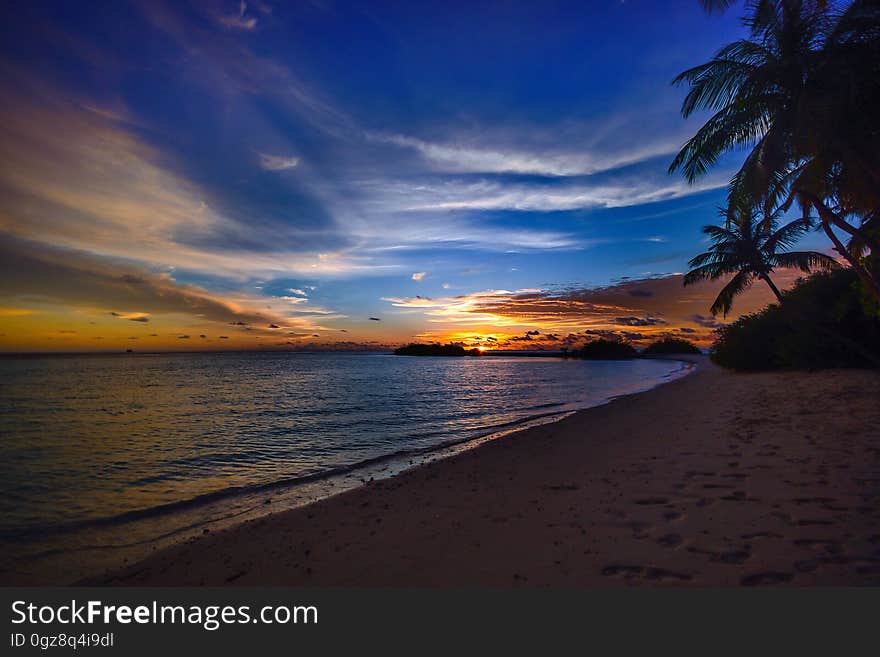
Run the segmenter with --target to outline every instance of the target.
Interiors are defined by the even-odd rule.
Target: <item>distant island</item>
[[[593,360],[619,360],[633,358],[637,357],[638,353],[634,347],[628,343],[602,339],[598,339],[589,342],[579,349],[569,352],[569,357]]]
[[[657,355],[680,354],[691,354],[698,355],[702,353],[698,347],[689,341],[679,338],[668,337],[651,344],[642,351],[642,355]]]
[[[397,355],[424,356],[503,356],[507,355],[541,357],[556,357],[592,360],[619,360],[635,358],[645,355],[700,354],[700,350],[692,343],[679,338],[664,338],[651,344],[640,353],[629,342],[602,339],[598,339],[588,342],[578,349],[554,351],[511,351],[502,349],[491,351],[484,351],[478,348],[466,348],[460,344],[414,343],[395,349],[393,353]]]
[[[439,344],[431,344],[413,343],[393,350],[395,355],[424,356],[477,356],[481,355],[481,351],[475,348],[471,349],[465,349],[462,345],[452,344],[441,345]]]

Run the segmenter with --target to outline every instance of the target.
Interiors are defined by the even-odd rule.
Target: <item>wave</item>
[[[228,498],[271,492],[350,474],[369,467],[412,457],[422,456],[486,438],[498,434],[506,434],[532,423],[557,416],[568,416],[574,411],[562,411],[536,414],[511,421],[478,428],[481,433],[448,440],[428,447],[403,449],[362,460],[351,464],[298,475],[260,484],[229,487],[183,500],[114,515],[71,522],[6,529],[0,529],[0,540],[12,542],[28,541],[64,532],[76,531],[88,528],[116,525],[159,516],[193,508]],[[536,407],[547,406],[551,407],[563,405],[554,403]],[[435,435],[443,432],[430,432],[422,435]]]
[[[348,464],[309,471],[263,483],[228,487],[188,498],[108,516],[50,523],[0,527],[0,540],[27,549],[31,557],[45,556],[52,553],[88,549],[110,549],[155,542],[219,521],[231,520],[263,507],[265,500],[248,498],[272,493],[292,491],[317,482],[328,481],[328,486],[320,496],[328,496],[339,490],[331,481],[337,478],[350,477],[349,484],[362,472],[362,483],[376,466],[397,464],[401,467],[386,468],[370,474],[380,478],[413,466],[413,460],[446,456],[443,451],[452,451],[508,434],[531,425],[557,421],[580,409],[601,405],[623,395],[614,395],[610,390],[603,396],[577,406],[571,403],[555,401],[535,404],[519,410],[531,414],[504,422],[471,427],[464,434],[426,446],[399,449]],[[76,547],[54,547],[63,534],[68,545],[67,536],[91,528],[111,528],[110,535],[135,542],[98,545],[80,544]],[[680,365],[671,371],[638,381],[627,394],[643,391],[684,375],[694,368],[692,364],[679,361]],[[160,519],[158,527],[150,524],[125,527],[124,532],[117,528],[152,519]],[[442,436],[450,431],[419,432],[418,438]],[[38,553],[31,552],[38,542],[54,546]],[[218,503],[218,508],[201,513],[198,508]],[[193,523],[192,510],[202,514]],[[234,500],[245,502],[246,509],[239,502],[225,503]],[[79,540],[89,538],[80,534]],[[144,540],[134,540],[135,535]]]

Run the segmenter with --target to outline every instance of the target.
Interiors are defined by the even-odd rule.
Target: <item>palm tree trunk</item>
[[[806,192],[804,195],[816,209],[819,215],[821,220],[834,226],[854,237],[858,237],[871,249],[872,253],[880,254],[880,243],[864,231],[854,227],[831,210],[821,199]]]
[[[821,224],[826,234],[835,245],[835,249],[850,265],[856,272],[862,282],[873,296],[880,302],[880,284],[872,275],[864,265],[855,258],[836,236],[827,221],[822,220]]]
[[[767,284],[773,292],[777,299],[781,304],[783,300],[780,291],[767,274],[761,274],[760,276]]]

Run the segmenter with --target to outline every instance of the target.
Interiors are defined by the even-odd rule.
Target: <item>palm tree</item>
[[[725,316],[730,312],[734,298],[749,288],[756,279],[764,280],[781,304],[783,296],[769,275],[778,267],[795,268],[808,272],[815,268],[830,268],[838,265],[833,258],[818,252],[795,252],[785,251],[814,226],[809,219],[802,218],[792,221],[777,229],[780,211],[760,219],[751,208],[721,210],[721,214],[726,220],[723,226],[707,225],[702,231],[712,240],[708,251],[693,258],[689,263],[690,270],[684,277],[684,286],[705,280],[716,280],[726,275],[735,274],[719,293],[710,310],[713,315],[721,314]]]
[[[723,12],[736,2],[736,0],[699,0],[699,2],[707,12]],[[819,5],[823,7],[827,6],[827,0],[815,0],[815,4]],[[752,0],[749,4],[754,5],[752,6],[763,4],[759,1]]]
[[[711,61],[683,72],[673,81],[690,85],[681,110],[685,117],[700,109],[714,110],[714,114],[683,147],[670,166],[670,172],[681,170],[690,182],[706,172],[722,154],[736,147],[751,147],[742,167],[730,182],[729,201],[732,205],[763,203],[765,211],[798,202],[806,218],[814,208],[823,229],[842,257],[856,270],[865,286],[880,300],[880,276],[854,249],[869,250],[875,259],[880,252],[876,217],[880,211],[880,112],[875,111],[880,101],[880,4],[874,0],[854,0],[842,12],[819,0],[749,0],[747,23],[751,36],[722,48]],[[723,9],[733,3],[725,0],[700,0],[709,9]],[[845,246],[834,230],[848,234],[853,250]]]

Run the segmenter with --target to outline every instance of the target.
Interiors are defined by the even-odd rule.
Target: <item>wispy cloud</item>
[[[266,308],[267,298],[230,293],[219,295],[197,286],[180,284],[167,274],[157,274],[132,265],[75,251],[60,249],[4,236],[0,244],[0,298],[15,301],[17,306],[40,300],[85,309],[126,320],[145,323],[160,315],[187,316],[205,321],[244,326],[263,326],[274,324],[315,330],[322,327],[314,318],[326,319],[334,314],[324,309],[310,309],[304,312],[295,312]]]
[[[229,28],[244,30],[253,30],[257,25],[257,19],[253,17],[235,16],[218,16],[216,20],[222,25]]]
[[[637,163],[655,157],[674,153],[680,145],[679,140],[670,138],[615,150],[592,150],[582,139],[578,140],[583,146],[575,150],[562,150],[559,146],[525,148],[513,146],[485,146],[472,139],[442,143],[423,140],[408,135],[367,133],[368,139],[414,150],[440,170],[457,173],[505,173],[538,175],[560,177],[589,175]]]
[[[460,182],[448,182],[438,186],[420,186],[413,191],[408,204],[401,206],[400,211],[471,210],[473,211],[506,210],[541,212],[567,211],[583,209],[614,208],[628,207],[675,199],[710,190],[723,188],[727,184],[725,179],[719,176],[692,185],[670,178],[654,180],[632,176],[619,182],[611,183],[604,182],[571,184],[550,186],[512,182],[482,181],[476,183]]]
[[[593,291],[588,299],[525,288],[563,274],[607,281],[612,262],[627,266],[636,257],[670,258],[661,243],[665,228],[646,224],[636,237],[594,220],[591,211],[667,201],[724,185],[723,175],[691,188],[665,174],[665,162],[681,143],[685,129],[667,101],[663,111],[610,101],[602,107],[544,105],[551,93],[516,112],[500,112],[479,93],[449,113],[455,89],[439,105],[425,104],[416,111],[381,111],[375,98],[407,89],[409,70],[373,88],[352,86],[331,50],[308,47],[327,25],[316,20],[313,2],[275,13],[261,0],[214,0],[192,3],[151,0],[117,12],[108,22],[54,18],[65,56],[78,62],[58,68],[15,61],[2,65],[0,76],[19,66],[18,79],[6,78],[0,128],[0,240],[21,246],[29,265],[0,286],[0,295],[10,308],[35,307],[40,299],[99,314],[105,345],[114,331],[156,330],[166,337],[203,335],[203,321],[235,326],[230,338],[295,328],[285,339],[310,340],[347,314],[355,337],[360,321],[372,335],[431,328],[464,331],[484,321],[513,342],[538,342],[579,331],[707,330],[694,320],[677,326],[645,296],[615,301],[602,311]],[[136,49],[108,34],[122,17],[161,49]],[[395,301],[380,326],[365,319],[377,309],[362,300],[382,294]],[[451,296],[468,282],[512,289]],[[391,54],[402,44],[377,29],[375,45]],[[685,206],[683,202],[652,209],[628,220],[646,220]],[[444,297],[407,299],[413,280],[419,291]],[[606,247],[595,259],[574,254],[600,244]],[[170,94],[161,106],[143,100],[151,92]],[[334,7],[332,12],[362,14],[360,8]],[[633,212],[602,213],[615,221]],[[514,284],[496,278],[515,271]],[[287,38],[300,28],[301,41]],[[319,281],[320,293],[305,284]]]
[[[133,258],[155,267],[171,267],[237,278],[296,273],[331,276],[349,272],[388,271],[396,266],[343,250],[309,250],[309,245],[345,244],[347,239],[333,224],[321,229],[289,223],[270,224],[264,228],[247,215],[235,216],[207,190],[162,165],[164,155],[113,121],[58,98],[48,97],[39,100],[10,99],[8,111],[0,112],[0,156],[5,164],[0,171],[0,195],[3,201],[0,230],[22,238],[117,258]]]
[[[186,55],[184,70],[179,72],[220,95],[263,96],[281,104],[285,109],[314,127],[330,134],[351,131],[351,121],[345,113],[322,97],[316,90],[306,83],[288,66],[268,56],[259,55],[242,43],[236,30],[227,30],[228,34],[218,33],[217,29],[205,29],[196,22],[188,19],[173,4],[157,0],[138,4],[149,24],[169,36]],[[249,19],[244,19],[239,6],[238,15],[228,15],[233,25],[248,31]],[[263,13],[270,13],[269,7],[261,3],[251,3]]]
[[[296,168],[299,164],[299,158],[290,156],[276,156],[263,153],[259,153],[260,165],[264,170],[275,171],[281,171]]]
[[[661,277],[627,280],[606,287],[560,290],[521,289],[516,291],[490,290],[444,298],[410,297],[387,297],[382,299],[396,308],[421,311],[429,323],[442,326],[421,336],[439,340],[463,340],[471,344],[514,347],[519,342],[560,346],[599,337],[624,339],[638,343],[682,332],[705,346],[712,341],[714,329],[721,325],[720,320],[704,314],[725,282],[705,282],[685,288],[680,273]],[[759,285],[737,300],[736,313],[725,321],[731,321],[741,314],[752,312],[772,301],[772,293]],[[780,271],[777,276],[782,287],[791,286],[799,274],[794,271]]]
[[[258,23],[258,19],[249,13],[249,4],[243,0],[240,0],[237,13],[228,13],[216,12],[211,15],[217,23],[224,27],[237,30],[249,31],[255,29]],[[260,2],[254,2],[254,6],[263,13],[269,13],[269,7]]]

